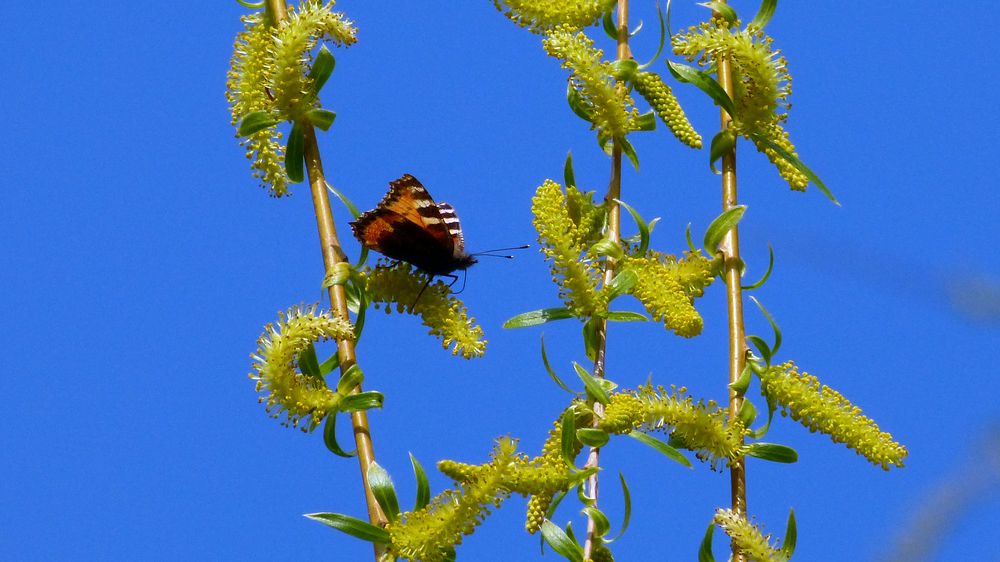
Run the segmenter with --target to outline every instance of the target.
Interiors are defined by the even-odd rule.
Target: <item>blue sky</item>
[[[0,200],[0,310],[6,311],[5,422],[0,438],[0,548],[6,560],[213,559],[371,559],[369,546],[301,518],[303,512],[365,513],[355,462],[329,456],[320,437],[286,429],[265,416],[246,375],[261,327],[290,305],[319,300],[322,269],[308,191],[301,185],[290,199],[273,200],[257,187],[233,134],[223,93],[231,43],[245,9],[231,1],[191,8],[110,2],[10,5],[0,29],[7,129]],[[800,153],[844,204],[832,206],[816,191],[791,193],[759,153],[740,145],[740,199],[750,207],[740,230],[751,278],[764,271],[770,241],[777,256],[774,276],[757,294],[779,320],[786,339],[781,353],[849,397],[911,450],[906,468],[887,473],[783,418],[767,439],[797,447],[801,460],[793,467],[749,461],[749,509],[767,530],[781,535],[789,507],[799,516],[798,560],[878,560],[940,485],[997,471],[984,444],[998,421],[992,353],[998,347],[995,161],[997,113],[981,100],[997,89],[992,3],[946,4],[918,1],[901,6],[783,1],[768,30],[789,59],[794,82],[790,128]],[[488,2],[343,2],[337,4],[360,28],[358,45],[336,52],[338,66],[324,92],[324,105],[339,113],[334,127],[320,139],[329,179],[364,208],[375,205],[391,179],[412,172],[438,198],[456,206],[471,250],[534,243],[528,200],[544,178],[559,179],[566,151],[573,151],[580,185],[603,191],[610,166],[585,125],[565,107],[565,74],[532,35],[507,22]],[[565,374],[584,354],[574,322],[504,332],[501,322],[519,312],[558,304],[545,264],[534,249],[509,262],[486,262],[471,268],[463,297],[491,340],[486,358],[469,362],[449,356],[413,317],[372,315],[359,351],[367,388],[385,393],[385,409],[371,414],[377,458],[394,476],[405,506],[414,494],[407,452],[429,467],[442,458],[481,463],[498,435],[519,437],[524,451],[535,452],[567,398],[546,377],[537,352],[543,331],[553,364]],[[615,442],[605,450],[605,505],[614,522],[622,511],[614,474],[627,474],[635,504],[631,528],[615,549],[618,559],[692,560],[714,507],[728,502],[728,476],[700,466],[685,471],[635,443]],[[707,321],[703,336],[683,341],[650,324],[612,326],[608,373],[624,386],[653,381],[687,386],[695,396],[724,399],[726,378],[724,292],[714,285],[698,305]],[[721,208],[718,181],[707,168],[707,153],[683,148],[662,130],[634,136],[643,170],[625,172],[623,197],[648,217],[661,216],[653,245],[679,253],[688,222],[699,235]],[[996,479],[987,484],[939,542],[934,560],[999,559]],[[537,538],[521,533],[524,501],[514,497],[459,548],[459,560],[538,560]],[[717,111],[692,87],[675,86],[696,127],[709,138],[717,125]],[[633,45],[640,60],[655,50],[653,3],[633,3],[633,19],[648,23]],[[691,25],[705,14],[691,3],[675,1],[674,27]],[[748,306],[749,331],[765,334],[767,323]],[[334,209],[342,237],[348,240],[347,214]],[[755,2],[733,2],[741,14],[753,14]],[[432,472],[434,493],[450,484]],[[567,504],[556,518],[562,523],[575,515]]]

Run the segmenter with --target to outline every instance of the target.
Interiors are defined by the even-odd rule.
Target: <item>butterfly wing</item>
[[[447,205],[444,214],[419,181],[411,175],[407,174],[390,183],[390,190],[374,210],[364,213],[351,225],[356,238],[364,245],[394,259],[408,262],[433,275],[445,275],[459,267],[455,260],[456,249],[463,255],[460,227],[458,238],[453,237],[449,227],[453,224],[457,227],[457,217],[451,207]]]

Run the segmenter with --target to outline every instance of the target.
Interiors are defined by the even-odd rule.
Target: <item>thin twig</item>
[[[734,383],[739,379],[746,363],[746,346],[741,283],[740,252],[738,228],[734,226],[724,237],[721,246],[724,258],[724,275],[727,287],[728,329],[729,335],[729,384]],[[723,209],[728,210],[738,205],[736,166],[736,152],[734,147],[722,156],[722,181]],[[746,518],[747,514],[746,489],[746,472],[743,458],[731,465],[731,499],[733,511]],[[719,83],[731,98],[734,94],[732,70],[730,58],[721,56],[716,59]],[[744,399],[730,387],[729,394],[729,420],[736,420]],[[722,131],[729,127],[732,117],[724,109],[720,109],[720,118]],[[745,562],[745,557],[732,542],[733,562]]]
[[[621,210],[619,203],[621,191],[622,148],[618,139],[613,139],[611,175],[607,193],[604,200],[608,207],[608,238],[617,245],[621,238],[620,218]],[[631,57],[628,44],[628,0],[619,0],[617,4],[617,60],[623,60]],[[605,378],[605,359],[607,336],[607,320],[601,319],[597,321],[596,336],[596,346],[593,376],[597,378]],[[584,548],[584,560],[589,560],[592,556],[597,541],[596,532],[597,528],[595,519],[588,517],[587,532]],[[597,506],[599,483],[598,473],[594,472],[587,480],[587,495],[592,502],[593,507]],[[607,256],[603,276],[603,282],[605,286],[613,280],[615,273],[615,260]],[[590,446],[585,467],[599,467],[600,448]],[[596,401],[593,405],[595,426],[604,412],[604,405]],[[622,83],[618,83],[619,89],[626,86]]]
[[[325,268],[327,272],[336,265],[347,261],[339,241],[330,206],[322,162],[314,129],[310,124],[304,128],[305,140],[304,153]],[[366,411],[352,412],[352,424],[370,520],[375,525],[384,525],[387,521],[372,493],[367,476],[368,468],[375,460]],[[334,313],[349,321],[346,293],[343,285],[332,285],[328,290]],[[341,374],[355,364],[357,360],[353,341],[348,340],[338,341]],[[286,15],[285,0],[268,0],[268,6],[277,25]],[[358,393],[362,390],[359,384],[352,392]],[[381,553],[376,546],[376,560]]]

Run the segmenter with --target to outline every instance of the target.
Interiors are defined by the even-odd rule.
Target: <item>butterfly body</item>
[[[464,240],[459,220],[452,206],[444,202],[436,203],[420,182],[410,174],[405,175],[390,183],[390,190],[373,210],[363,213],[351,225],[354,235],[363,245],[391,258],[409,263],[432,276],[449,276],[456,270],[464,270],[476,263],[477,259],[464,251]]]

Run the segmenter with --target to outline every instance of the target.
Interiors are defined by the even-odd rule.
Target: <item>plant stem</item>
[[[336,265],[347,261],[339,241],[330,206],[326,182],[314,128],[308,124],[303,127],[305,138],[304,153],[325,268],[327,272]],[[374,453],[366,411],[358,411],[351,414],[353,429],[370,522],[381,527],[388,521],[382,512],[370,488],[367,474],[369,466],[375,462]],[[334,313],[350,322],[344,285],[334,285],[328,290]],[[338,341],[341,374],[345,373],[357,360],[353,340]],[[268,0],[268,7],[276,25],[286,16],[285,0]],[[381,555],[381,549],[376,545],[376,559]],[[362,390],[360,385],[354,388],[353,393],[358,393]]]
[[[724,237],[721,246],[724,258],[724,273],[727,289],[727,299],[729,343],[729,384],[738,380],[746,364],[746,347],[741,280],[741,265],[738,228],[734,226]],[[734,147],[722,157],[722,181],[723,209],[728,210],[738,205],[737,193],[736,152]],[[731,479],[731,499],[733,511],[746,518],[747,513],[745,461],[742,457],[730,467]],[[718,72],[718,82],[730,97],[734,96],[732,68],[729,58],[720,56],[716,60]],[[744,398],[730,388],[729,393],[729,420],[736,420]],[[724,109],[720,109],[721,130],[727,129],[733,118]],[[732,542],[733,562],[742,562],[746,560],[742,552]]]
[[[618,140],[614,138],[611,159],[611,175],[607,193],[604,200],[608,207],[608,238],[616,244],[620,243],[621,235],[620,221],[621,209],[619,204],[621,189],[622,149]],[[623,60],[631,57],[628,42],[628,0],[617,0],[617,47],[616,60]],[[607,335],[607,320],[601,319],[597,321],[595,358],[593,376],[597,378],[604,378]],[[596,521],[588,516],[586,540],[584,546],[584,560],[589,560],[593,553],[598,537],[596,537]],[[587,494],[593,507],[597,507],[599,480],[596,472],[587,479]],[[609,255],[606,259],[603,275],[603,282],[605,286],[613,280],[615,273],[615,261]],[[590,446],[585,467],[599,467],[600,448]],[[604,405],[595,401],[593,405],[595,427],[604,412]],[[625,83],[619,83],[617,88],[625,88]]]

